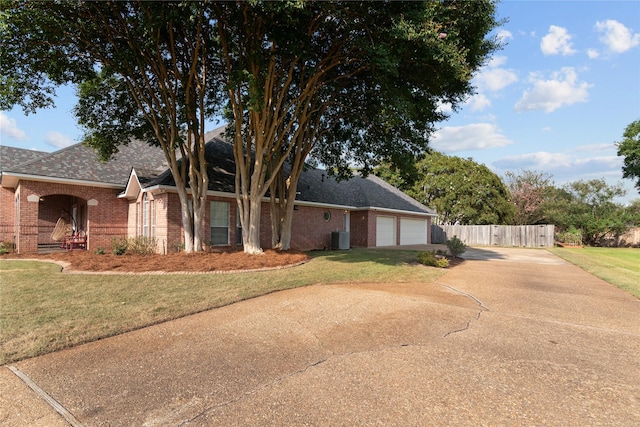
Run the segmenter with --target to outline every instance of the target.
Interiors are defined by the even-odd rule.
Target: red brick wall
[[[184,244],[184,232],[182,221],[180,200],[177,193],[162,193],[149,196],[155,200],[156,218],[156,229],[155,233],[161,253],[172,252]],[[236,225],[237,205],[235,199],[231,198],[208,197],[202,224],[203,230],[203,239],[205,246],[209,246],[210,242],[210,201],[223,201],[229,203],[230,217],[230,228],[229,239],[230,245],[225,247],[217,246],[212,249],[226,249],[235,248],[236,237]],[[129,208],[134,212],[129,215],[131,221],[135,221],[135,203]]]
[[[344,217],[345,211],[340,209],[332,209],[304,206],[300,206],[293,212],[292,231],[292,240],[291,244],[292,248],[300,250],[331,249],[331,238],[332,232],[339,231],[345,231],[344,224]],[[329,217],[327,221],[325,215],[328,211]],[[351,236],[351,246],[353,246],[353,236]]]
[[[11,189],[0,187],[0,242],[4,242],[13,243],[15,232],[15,192]]]
[[[352,247],[367,247],[375,245],[375,237],[372,244],[370,244],[370,234],[375,233],[375,229],[370,230],[370,224],[372,220],[375,221],[375,216],[372,216],[370,211],[353,211],[351,214],[351,243]]]
[[[120,191],[116,189],[100,188],[79,185],[39,182],[34,181],[21,181],[18,189],[20,200],[19,215],[15,220],[18,230],[17,248],[20,253],[37,252],[40,203],[27,201],[28,196],[33,195],[44,198],[54,195],[64,195],[73,196],[86,201],[91,201],[86,208],[86,228],[88,239],[88,250],[93,250],[98,247],[110,247],[111,236],[119,236],[126,235],[127,228],[127,201],[116,198]],[[43,223],[47,224],[51,219],[48,213],[42,216]]]

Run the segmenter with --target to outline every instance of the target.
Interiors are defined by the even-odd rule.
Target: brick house
[[[138,141],[133,141],[121,148],[115,159],[105,163],[99,161],[91,148],[79,144],[51,153],[0,146],[0,241],[12,243],[18,253],[32,253],[43,247],[60,245],[51,236],[60,218],[66,218],[74,229],[87,235],[87,250],[109,248],[113,237],[149,236],[156,239],[159,253],[166,253],[180,247],[183,238],[179,199],[173,180],[161,150]],[[375,176],[364,178],[357,176],[348,181],[338,182],[321,169],[312,169],[303,173],[299,182],[292,228],[292,248],[302,250],[420,244],[429,244],[431,222],[436,213]],[[205,239],[212,249],[241,249],[242,240],[234,189],[235,164],[231,145],[223,141],[221,128],[206,134],[209,181],[208,206],[204,220],[210,230]],[[267,249],[272,244],[268,200],[265,199],[262,211],[261,230],[261,246]]]

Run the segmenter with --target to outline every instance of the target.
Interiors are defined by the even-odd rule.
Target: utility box
[[[340,250],[345,249],[350,249],[350,232],[345,232],[336,231],[332,232],[331,239],[331,248],[335,250],[340,249]]]

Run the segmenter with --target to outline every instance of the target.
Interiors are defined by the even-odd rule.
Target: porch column
[[[98,211],[98,206],[99,202],[94,198],[87,200],[86,226],[87,239],[86,248],[87,251],[94,250],[94,246],[92,240],[92,225],[93,219],[96,215]],[[100,246],[99,244],[96,244],[96,248]]]
[[[31,194],[27,195],[21,192],[19,198],[16,215],[17,230],[16,243],[16,251],[19,253],[37,253],[38,249],[38,224],[40,196],[36,194]]]

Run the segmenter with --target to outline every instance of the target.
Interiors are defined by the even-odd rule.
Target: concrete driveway
[[[584,426],[638,426],[640,417],[640,301],[541,249],[473,249],[464,255],[469,259],[450,271],[437,282],[372,285],[321,285],[284,291],[71,349],[14,364],[14,371],[36,384],[78,426],[385,426]],[[6,367],[0,369],[2,393],[0,421],[4,425],[64,425],[68,423]]]

